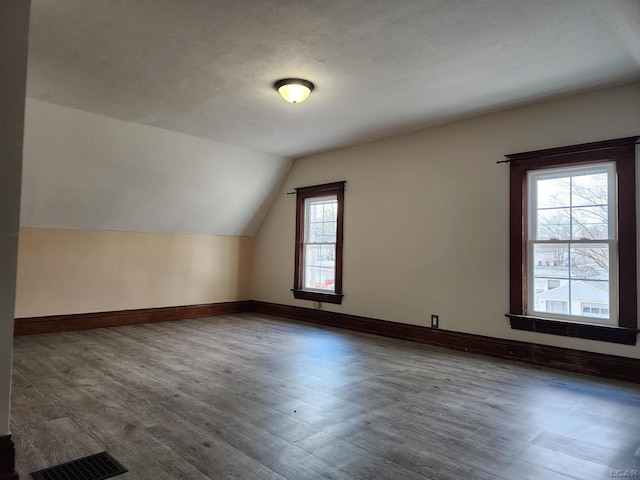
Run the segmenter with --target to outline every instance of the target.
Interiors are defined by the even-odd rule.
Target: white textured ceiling
[[[28,97],[118,119],[146,124],[272,154],[294,156],[355,144],[517,104],[640,78],[640,0],[140,0],[33,0],[29,49]],[[271,86],[276,79],[297,75],[315,82],[316,90],[304,104],[291,105],[281,100]]]

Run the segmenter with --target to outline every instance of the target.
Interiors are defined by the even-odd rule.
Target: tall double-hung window
[[[637,335],[636,292],[635,145],[636,137],[512,155],[508,156],[511,166],[511,309],[510,315],[512,328],[616,342],[635,344]]]
[[[296,189],[297,200],[296,227],[296,242],[294,284],[293,292],[295,298],[332,303],[342,303],[342,237],[343,223],[344,181]]]
[[[527,262],[531,280],[527,285],[531,312],[542,317],[553,318],[561,316],[574,321],[586,321],[611,325],[617,323],[617,250],[615,184],[615,162],[607,162],[583,166],[534,170],[527,173],[529,198]]]

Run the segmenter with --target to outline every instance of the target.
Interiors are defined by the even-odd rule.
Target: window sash
[[[615,162],[604,162],[589,165],[563,168],[559,167],[554,168],[528,171],[527,175],[528,207],[528,239],[538,240],[539,218],[537,214],[540,210],[552,210],[552,207],[538,208],[538,181],[549,180],[570,177],[571,179],[590,174],[607,173],[607,204],[574,204],[572,191],[569,205],[558,206],[557,209],[570,209],[569,221],[572,222],[574,217],[573,210],[582,210],[592,207],[607,206],[607,224],[608,236],[602,239],[617,239],[617,231],[616,174]],[[577,241],[572,237],[574,229],[570,228],[568,240]]]
[[[333,292],[335,291],[335,243],[315,243],[304,245],[304,254],[303,258],[304,266],[304,277],[303,284],[305,289]],[[330,254],[330,258],[326,258],[325,252]]]
[[[596,323],[608,325],[617,325],[618,313],[618,281],[616,256],[616,242],[612,240],[602,241],[543,241],[529,240],[527,244],[527,270],[528,274],[527,289],[528,308],[526,313],[539,317],[553,319],[561,318],[562,320],[583,323]],[[606,279],[586,278],[577,274],[574,275],[571,258],[567,258],[566,274],[546,275],[536,275],[535,246],[566,246],[569,253],[576,248],[599,248],[603,245],[607,246],[609,259]],[[607,283],[608,287],[606,291],[608,299],[606,305],[608,312],[607,317],[601,316],[584,315],[581,307],[583,303],[592,303],[589,299],[576,297],[573,292],[579,288],[578,282],[582,282],[583,286],[582,290],[593,288],[595,283]],[[567,309],[563,312],[544,310],[539,309],[540,301],[539,296],[551,291],[566,287],[567,293]],[[558,286],[553,285],[543,292],[538,292],[537,281],[546,279],[559,282]],[[575,314],[576,310],[580,314]]]

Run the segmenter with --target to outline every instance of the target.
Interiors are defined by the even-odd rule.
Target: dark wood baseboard
[[[252,311],[287,318],[407,340],[468,352],[506,359],[522,361],[531,364],[561,369],[574,372],[611,378],[640,384],[640,360],[631,358],[596,353],[524,342],[430,328],[326,311],[263,302],[252,301]]]
[[[18,475],[15,471],[15,449],[13,441],[11,439],[11,435],[4,436],[0,436],[0,480],[18,480]]]
[[[75,314],[25,318],[16,318],[14,326],[14,335],[34,334],[117,326],[143,323],[178,320],[237,313],[250,311],[252,307],[252,301],[229,302],[195,305],[165,307],[104,312]]]
[[[153,308],[147,309],[23,318],[15,319],[14,334],[19,335],[55,332],[204,317],[253,311],[281,317],[429,344],[446,348],[518,361],[575,372],[640,383],[640,360],[636,359],[517,341],[431,328],[326,311],[255,301],[240,301],[210,304]]]

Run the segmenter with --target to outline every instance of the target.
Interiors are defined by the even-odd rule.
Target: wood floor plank
[[[553,451],[602,465],[613,469],[632,470],[637,468],[638,459],[634,456],[635,452],[635,443],[629,446],[625,449],[607,447],[582,440],[559,435],[548,432],[544,432],[531,441],[531,444]]]
[[[554,478],[568,478],[577,480],[607,478],[611,478],[610,472],[610,468],[601,464],[544,448],[536,445],[531,445],[524,453],[520,459],[516,460],[505,472],[509,474],[516,474],[516,472],[525,472],[532,469],[539,472],[546,471],[552,472],[557,476]]]
[[[166,425],[160,425],[147,430],[150,435],[169,446],[185,460],[212,479],[225,478],[257,478],[267,480],[282,480],[282,477],[258,461],[251,458],[219,438],[215,433],[200,429],[194,426],[186,430],[182,428],[175,428],[175,424],[170,428]]]
[[[295,443],[311,454],[351,474],[353,479],[365,479],[374,478],[384,480],[394,480],[400,478],[408,480],[420,480],[426,476],[431,476],[436,473],[426,470],[418,474],[383,457],[372,455],[366,450],[351,443],[338,439],[331,435],[322,432]]]
[[[47,458],[32,444],[28,430],[24,430],[14,423],[12,426],[12,439],[15,444],[15,450],[21,454],[16,456],[16,472],[31,472],[40,470],[49,466]],[[25,478],[25,474],[23,473],[22,478]]]
[[[31,443],[46,460],[48,466],[56,465],[103,451],[102,447],[98,444],[72,419],[68,417],[64,417],[28,426],[26,433]]]
[[[24,479],[29,471],[107,449],[130,469],[122,480],[210,480],[228,478],[253,480],[378,479],[561,479],[610,478],[611,471],[640,469],[640,386],[577,375],[365,334],[301,323],[249,312],[210,318],[15,337],[12,403],[12,430],[17,452],[17,469]]]

